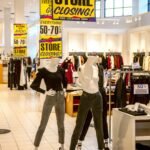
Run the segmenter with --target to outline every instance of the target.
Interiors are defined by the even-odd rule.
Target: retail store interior
[[[95,10],[96,20],[92,22],[83,20],[75,21],[63,20],[61,28],[62,49],[62,57],[56,58],[51,57],[47,58],[42,57],[40,51],[41,34],[40,15],[41,3],[43,0],[0,0],[0,150],[150,150],[150,0],[88,0],[95,1]],[[14,55],[15,44],[14,24],[27,24],[26,43],[26,56]],[[53,0],[58,3],[64,0]],[[50,0],[45,0],[46,3],[52,1]],[[76,1],[69,0],[73,3]]]

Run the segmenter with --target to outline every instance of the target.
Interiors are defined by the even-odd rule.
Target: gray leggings
[[[100,93],[101,92],[94,93],[96,94],[91,94],[84,92],[83,93],[81,97],[78,112],[76,123],[76,124],[72,137],[71,141],[70,150],[75,150],[76,145],[82,131],[87,115],[87,114],[90,109],[92,110],[94,122],[96,133],[98,145],[98,149],[102,149],[104,148],[103,135],[103,120],[102,116],[103,108],[102,97]]]
[[[48,122],[49,117],[52,110],[52,107],[55,106],[55,110],[57,121],[58,131],[59,139],[59,143],[64,144],[64,138],[65,134],[64,127],[64,123],[65,107],[64,95],[63,91],[59,91],[53,96],[48,96],[47,94],[43,107],[41,121],[40,125],[36,134],[35,141],[34,140],[34,144],[37,148],[40,144],[40,142],[42,138],[44,132],[47,124]]]

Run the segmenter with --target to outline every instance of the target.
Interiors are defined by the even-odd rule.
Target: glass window
[[[96,18],[100,18],[100,10],[96,10]]]
[[[124,8],[124,16],[132,15],[132,8]]]
[[[113,17],[113,9],[106,9],[106,15],[105,13],[106,17]]]
[[[132,7],[132,0],[124,0],[124,7]]]
[[[114,10],[114,15],[117,16],[122,16],[123,14],[123,9],[122,8],[118,8]]]
[[[147,7],[148,3],[148,0],[139,0],[139,13],[144,13],[148,11],[148,5]]]
[[[100,1],[96,1],[96,9],[100,9]]]
[[[114,5],[115,8],[122,7],[123,7],[123,0],[116,0],[114,1],[115,3],[115,7]]]
[[[113,4],[113,0],[106,0],[105,6],[107,7],[105,8],[113,8],[114,7]]]

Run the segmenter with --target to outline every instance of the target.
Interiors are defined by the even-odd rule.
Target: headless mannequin
[[[52,58],[49,60],[47,60],[46,69],[53,73],[57,71],[57,69],[60,59],[58,58]],[[50,90],[45,92],[46,95],[50,95],[51,96],[55,95],[56,91],[55,91],[51,89]]]
[[[79,85],[82,87],[83,91],[87,92],[88,93],[95,93],[99,91],[98,82],[99,79],[98,74],[98,69],[96,65],[95,65],[97,61],[97,57],[95,56],[89,56],[87,62],[82,66],[80,68],[78,72],[79,76]]]
[[[52,58],[48,60],[46,60],[46,64],[45,68],[50,72],[54,73],[57,72],[58,67],[60,59],[58,58]],[[54,96],[56,93],[56,91],[52,89],[50,89],[50,90],[45,92],[45,95]],[[61,150],[64,150],[64,144],[60,144],[60,148],[59,149],[61,148]],[[35,150],[38,150],[38,147],[35,146]]]
[[[95,56],[89,56],[87,61],[84,65],[80,67],[78,72],[79,78],[78,84],[82,87],[83,91],[83,93],[80,100],[80,103],[77,116],[75,128],[72,135],[70,147],[70,150],[75,150],[80,136],[80,134],[82,131],[87,114],[89,110],[92,110],[95,126],[98,145],[99,150],[102,150],[104,147],[103,138],[102,119],[102,99],[101,95],[99,91],[98,80],[99,82],[98,72],[98,68],[96,64],[97,62],[97,57]]]

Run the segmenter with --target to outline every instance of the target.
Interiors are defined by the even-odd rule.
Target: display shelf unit
[[[136,150],[136,143],[141,143],[139,142],[145,143],[143,142],[148,143],[149,146],[150,144],[150,116],[145,115],[143,116],[135,116],[122,112],[117,109],[113,109],[113,113],[112,128],[112,150]]]
[[[80,98],[82,94],[82,92],[80,92],[74,91],[76,92],[71,92],[67,94],[66,103],[66,113],[71,116],[73,117],[77,116],[78,107],[80,102]]]

